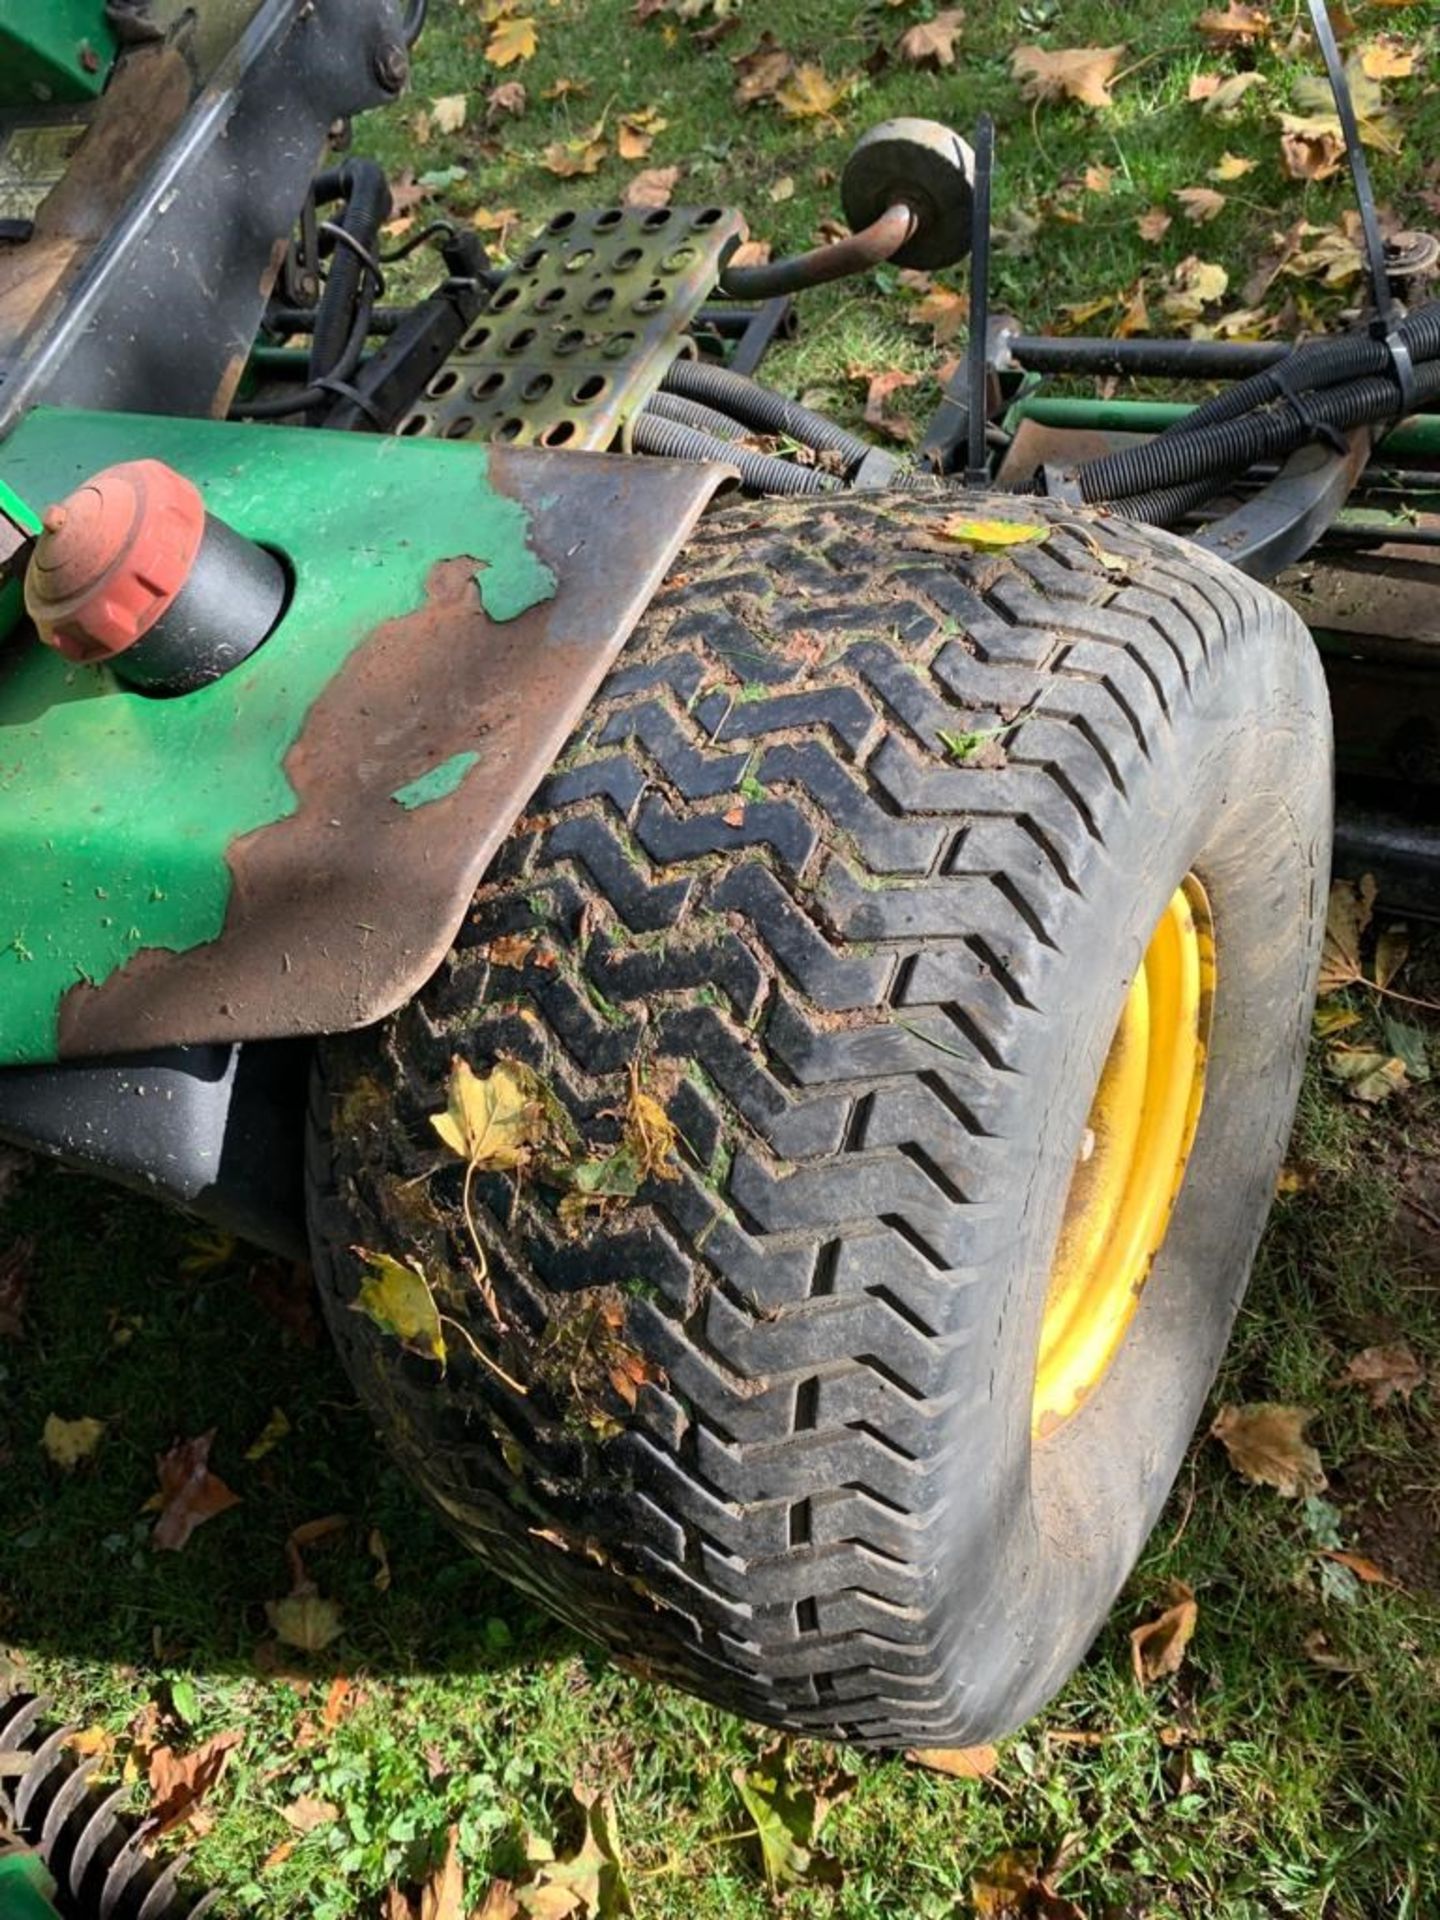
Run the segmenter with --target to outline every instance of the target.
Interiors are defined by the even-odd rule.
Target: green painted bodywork
[[[466,775],[479,759],[478,751],[464,751],[454,755],[393,793],[391,798],[404,809],[412,811],[449,796],[459,787]]]
[[[512,619],[555,593],[555,575],[529,550],[526,512],[491,486],[483,447],[362,435],[256,429],[217,422],[42,411],[30,415],[0,450],[9,484],[32,501],[51,501],[106,465],[147,455],[164,460],[196,482],[211,511],[254,540],[287,555],[295,581],[292,601],[266,645],[224,679],[181,698],[156,698],[128,690],[106,670],[73,666],[20,630],[0,646],[0,1065],[54,1060],[60,1003],[77,981],[100,983],[145,947],[185,951],[220,935],[232,887],[226,852],[237,838],[292,814],[297,801],[283,764],[314,702],[376,627],[422,607],[431,570],[443,559],[474,557],[483,576],[485,610],[496,620]],[[421,778],[458,786],[471,768],[450,762]]]
[[[0,0],[0,108],[33,107],[38,104],[80,102],[96,97],[103,90],[116,54],[116,40],[105,18],[104,0]]]

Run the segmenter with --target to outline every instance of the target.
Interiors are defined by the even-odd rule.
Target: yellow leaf
[[[369,1268],[353,1306],[411,1350],[445,1364],[446,1350],[439,1314],[428,1281],[418,1269],[389,1256],[355,1248],[355,1253]]]
[[[848,76],[832,82],[817,63],[804,63],[797,67],[787,80],[775,92],[776,101],[790,118],[829,117],[854,84],[855,76]]]
[[[994,519],[973,519],[959,514],[948,517],[939,523],[939,532],[978,551],[994,551],[1045,539],[1050,531],[1049,525]]]
[[[431,106],[434,126],[442,133],[449,134],[457,132],[465,125],[468,102],[464,93],[432,99]]]
[[[1346,1086],[1352,1097],[1366,1104],[1380,1104],[1409,1085],[1405,1065],[1401,1059],[1375,1050],[1342,1046],[1331,1050],[1325,1061],[1329,1071]]]
[[[1109,88],[1126,47],[1119,45],[1106,48],[1081,48],[1050,51],[1036,47],[1019,47],[1012,54],[1012,74],[1020,83],[1024,98],[1044,103],[1068,99],[1100,110],[1114,104]]]
[[[1202,112],[1228,120],[1235,116],[1246,95],[1252,88],[1268,84],[1265,76],[1257,71],[1250,70],[1223,77],[1216,75],[1198,76],[1191,84],[1188,96],[1190,100],[1202,102]]]
[[[1414,74],[1414,51],[1389,37],[1368,44],[1362,49],[1359,57],[1363,72],[1369,78],[1377,81],[1386,78],[1408,78]]]
[[[46,1419],[42,1434],[42,1445],[49,1458],[64,1471],[71,1471],[82,1461],[93,1455],[105,1431],[105,1421],[85,1416],[69,1422],[52,1413]]]
[[[313,1593],[295,1593],[284,1599],[266,1603],[266,1613],[276,1637],[284,1643],[310,1653],[320,1653],[337,1638],[342,1630],[340,1609],[337,1603]]]
[[[988,1744],[976,1747],[948,1749],[910,1749],[905,1752],[906,1761],[954,1778],[975,1779],[985,1778],[995,1771],[999,1758],[996,1748]]]
[[[1409,955],[1409,940],[1407,928],[1401,926],[1386,928],[1379,936],[1376,947],[1374,966],[1375,985],[1383,989],[1389,987],[1406,963]]]
[[[606,157],[607,150],[605,142],[600,139],[582,137],[571,141],[556,141],[547,146],[542,154],[540,163],[546,170],[560,178],[569,178],[596,173]]]
[[[1312,1025],[1318,1038],[1329,1038],[1349,1029],[1360,1023],[1361,1015],[1356,1011],[1334,1002],[1316,1006]]]
[[[445,1114],[431,1116],[431,1126],[447,1148],[475,1169],[511,1170],[522,1164],[538,1136],[538,1113],[530,1077],[510,1063],[500,1061],[484,1079],[478,1078],[463,1057],[455,1057],[448,1084],[448,1104]]]
[[[1300,1498],[1318,1494],[1328,1485],[1317,1451],[1303,1439],[1304,1429],[1314,1415],[1311,1409],[1295,1406],[1260,1403],[1245,1406],[1225,1405],[1220,1409],[1210,1431],[1224,1445],[1234,1468],[1253,1483],[1271,1486],[1287,1497]]]
[[[276,1407],[255,1442],[246,1450],[244,1457],[247,1461],[256,1462],[262,1459],[291,1433],[291,1424],[283,1411]]]
[[[1137,1684],[1143,1687],[1178,1672],[1197,1623],[1198,1606],[1191,1588],[1176,1580],[1173,1584],[1175,1595],[1173,1603],[1156,1618],[1133,1629],[1130,1638],[1133,1671]]]
[[[533,19],[507,17],[498,21],[485,49],[485,58],[494,66],[501,68],[531,58],[536,50],[536,27]]]
[[[675,1124],[658,1100],[642,1090],[638,1074],[632,1066],[630,1073],[630,1095],[625,1112],[625,1143],[634,1159],[637,1178],[643,1180],[679,1180],[681,1171],[675,1163]]]
[[[1216,46],[1249,46],[1270,33],[1272,25],[1269,14],[1264,7],[1245,3],[1241,0],[1231,0],[1225,10],[1213,9],[1205,11],[1197,21],[1197,28]]]
[[[1252,158],[1237,155],[1226,151],[1214,168],[1210,170],[1208,178],[1220,182],[1229,182],[1244,176],[1257,167],[1259,162]]]

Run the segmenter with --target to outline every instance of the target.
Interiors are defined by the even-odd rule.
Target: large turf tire
[[[1010,498],[990,510],[1053,525],[1044,542],[973,553],[937,532],[954,503],[875,497],[731,509],[706,520],[481,890],[461,943],[415,1002],[381,1026],[322,1047],[312,1170],[313,1237],[345,1363],[413,1475],[483,1557],[578,1628],[661,1676],[763,1722],[878,1745],[971,1743],[1015,1726],[1044,1702],[1083,1656],[1157,1517],[1201,1411],[1246,1281],[1293,1115],[1323,926],[1330,830],[1330,732],[1321,672],[1304,627],[1271,593],[1167,534]],[[1187,872],[1207,889],[1219,958],[1206,1096],[1180,1197],[1121,1350],[1080,1413],[1032,1441],[1037,1335],[1062,1212],[1106,1050],[1152,927]],[[545,1184],[480,1177],[474,1194],[503,1334],[468,1272],[459,1171],[430,1130],[454,1056],[526,1061],[551,1085],[588,1141],[617,1141],[632,1062],[679,1128],[684,1172],[568,1231]],[[515,1392],[452,1331],[445,1373],[350,1307],[361,1280],[354,1245],[414,1258],[476,1344],[529,1391]],[[978,750],[953,736],[999,728]]]

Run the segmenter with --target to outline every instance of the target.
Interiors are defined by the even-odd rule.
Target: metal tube
[[[1178,340],[1106,340],[1090,338],[1065,338],[1022,336],[1007,337],[1003,344],[1010,359],[1024,371],[1147,377],[1240,379],[1264,370],[1286,358],[1292,350],[1288,343]]]
[[[986,437],[988,389],[989,279],[991,242],[991,197],[995,137],[994,122],[990,115],[982,114],[978,124],[974,189],[973,242],[970,279],[971,301],[967,355],[967,450],[965,481],[972,488],[984,486],[990,477]]]
[[[719,289],[730,298],[746,300],[760,300],[796,293],[866,270],[891,258],[915,232],[916,216],[907,204],[900,203],[891,207],[868,227],[820,248],[762,265],[725,269],[720,276]]]

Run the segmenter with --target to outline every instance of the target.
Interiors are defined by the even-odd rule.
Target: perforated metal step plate
[[[722,265],[745,231],[740,215],[712,207],[559,212],[536,237],[398,430],[403,437],[429,436],[581,450],[605,450],[660,383],[686,331],[715,285]]]

